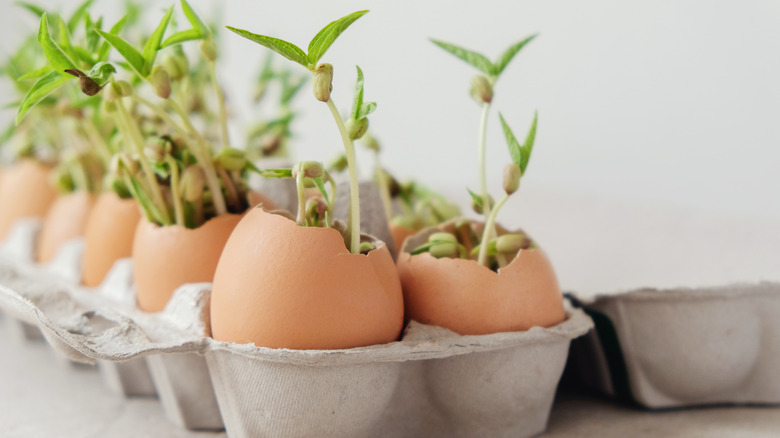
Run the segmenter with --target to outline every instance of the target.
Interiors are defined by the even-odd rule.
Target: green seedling
[[[363,74],[358,66],[358,77],[352,110],[346,124],[331,97],[333,72],[333,65],[318,62],[343,31],[369,11],[358,11],[330,23],[314,36],[308,47],[308,53],[292,43],[273,37],[258,34],[227,26],[229,30],[241,36],[266,47],[309,70],[312,74],[312,88],[316,99],[327,104],[337,125],[343,141],[349,170],[350,182],[350,202],[345,241],[351,253],[360,253],[360,214],[358,190],[358,181],[353,140],[364,134],[368,124],[367,117],[376,107],[376,103],[363,103]]]
[[[484,55],[452,44],[431,40],[438,46],[476,68],[482,73],[472,79],[470,94],[482,107],[479,133],[478,156],[480,191],[475,193],[468,189],[475,211],[486,216],[485,224],[481,239],[475,246],[477,253],[477,261],[484,266],[491,266],[491,255],[500,267],[505,266],[506,262],[505,252],[497,249],[498,237],[496,227],[496,217],[499,211],[507,201],[510,195],[518,189],[521,177],[525,173],[534,144],[538,119],[536,114],[525,141],[522,145],[518,142],[505,120],[503,115],[499,114],[505,136],[513,163],[507,166],[504,171],[504,196],[495,204],[487,190],[485,162],[487,121],[494,94],[495,83],[518,52],[537,36],[532,35],[510,46],[496,61],[492,62]],[[505,249],[513,246],[504,243],[505,238],[499,248]],[[520,238],[509,237],[509,240],[515,241]]]

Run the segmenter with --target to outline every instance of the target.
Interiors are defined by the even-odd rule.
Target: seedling
[[[228,29],[241,36],[266,47],[309,70],[312,74],[312,85],[315,98],[327,104],[335,120],[343,141],[349,170],[350,184],[350,202],[345,241],[352,254],[360,253],[360,214],[358,190],[358,181],[353,140],[361,137],[366,131],[368,124],[367,116],[376,109],[376,103],[363,103],[363,74],[359,67],[357,68],[358,76],[352,110],[349,118],[345,123],[331,97],[333,70],[333,65],[318,62],[341,33],[368,11],[358,11],[341,18],[325,26],[309,43],[308,53],[292,43],[280,39],[230,27]]]
[[[471,87],[471,95],[482,107],[478,145],[480,192],[476,194],[469,190],[475,211],[485,215],[485,223],[481,238],[475,242],[471,239],[464,243],[457,241],[457,236],[452,235],[458,245],[463,245],[463,252],[450,239],[434,234],[425,245],[415,249],[413,253],[428,252],[435,256],[444,257],[458,256],[465,258],[476,256],[478,262],[483,266],[499,268],[507,265],[507,256],[513,255],[520,249],[529,247],[534,244],[525,235],[519,234],[498,236],[496,228],[496,216],[511,195],[519,188],[520,180],[527,167],[534,143],[538,118],[536,114],[525,141],[521,146],[502,115],[499,114],[512,161],[504,170],[504,196],[495,204],[487,191],[485,161],[487,120],[494,93],[494,85],[509,63],[522,48],[537,36],[533,35],[510,46],[494,63],[482,54],[448,43],[432,40],[437,45],[455,56],[480,70],[483,74],[473,77]],[[460,232],[460,236],[465,239],[469,234]],[[475,244],[473,248],[466,252],[465,247]]]

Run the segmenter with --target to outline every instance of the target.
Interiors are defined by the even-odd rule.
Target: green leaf
[[[351,118],[356,120],[359,118],[358,114],[361,109],[363,103],[364,85],[364,78],[362,70],[359,66],[356,66],[357,72],[357,78],[356,82],[352,108],[351,113]]]
[[[88,8],[90,7],[94,0],[86,0],[77,8],[68,20],[67,25],[70,32],[74,32],[79,23],[84,16]]]
[[[109,33],[113,35],[118,35],[124,27],[127,22],[127,16],[123,16],[110,30]],[[98,51],[98,60],[102,61],[107,59],[109,52],[110,46],[106,40],[101,45]],[[102,29],[97,25],[93,30],[95,34],[99,36]]]
[[[364,10],[355,12],[330,23],[321,30],[311,41],[308,48],[308,64],[315,67],[319,60],[342,32],[348,28],[351,24],[368,12],[368,10]]]
[[[0,135],[0,144],[3,144],[7,142],[12,136],[15,131],[16,127],[15,123],[11,123]]]
[[[194,11],[186,0],[181,0],[181,5],[183,10],[186,17],[196,31],[197,30],[203,36],[207,35],[211,32],[209,28],[203,22]]]
[[[58,43],[62,49],[70,58],[72,60],[78,59],[79,55],[75,52],[70,40],[70,32],[64,20],[59,15],[55,15],[54,17],[57,23],[58,31]]]
[[[190,30],[181,31],[174,34],[169,37],[162,43],[160,47],[163,48],[182,43],[187,41],[198,40],[204,38],[204,36],[201,32],[196,29],[188,29]]]
[[[27,73],[17,78],[17,81],[22,81],[32,79],[36,79],[49,73],[52,71],[52,66],[47,65],[33,71]]]
[[[280,99],[280,103],[283,105],[289,104],[295,96],[303,87],[307,82],[306,77],[297,77],[295,82],[293,82],[288,79],[285,80],[283,84],[282,91]]]
[[[27,113],[27,112],[61,86],[73,78],[72,76],[62,74],[57,71],[53,71],[43,77],[37,82],[33,86],[23,100],[20,106],[16,121],[17,126]]]
[[[101,31],[96,29],[95,31],[101,35],[106,41],[120,53],[135,71],[140,76],[145,77],[144,70],[145,60],[142,54],[126,41],[117,35]]]
[[[80,60],[86,64],[92,65],[96,62],[91,53],[87,50],[81,47],[75,46],[73,48],[74,52]]]
[[[34,5],[30,3],[20,1],[15,3],[17,5],[29,11],[34,14],[36,18],[41,17],[44,13],[45,15],[45,10],[38,6]]]
[[[173,7],[171,7],[165,15],[158,26],[147,41],[143,50],[143,57],[145,61],[144,66],[143,75],[144,77],[149,75],[152,69],[157,53],[159,50],[166,30],[170,22],[173,11]]]
[[[102,86],[107,82],[112,74],[116,73],[116,68],[112,64],[105,61],[101,61],[93,66],[87,75],[89,77]]]
[[[462,60],[475,67],[484,73],[489,76],[493,76],[494,66],[484,55],[451,44],[431,39],[432,42],[453,55]]]
[[[534,34],[515,44],[510,47],[499,57],[494,66],[494,70],[492,76],[497,77],[501,74],[506,67],[513,58],[524,46],[535,38],[539,34]]]
[[[363,104],[357,114],[358,119],[363,118],[367,116],[371,113],[374,112],[377,106],[378,105],[374,102],[369,102]]]
[[[49,33],[48,22],[46,12],[41,17],[40,25],[38,35],[38,40],[43,49],[44,53],[52,68],[58,72],[62,72],[67,69],[77,68],[74,63],[62,49],[62,48],[53,41]],[[58,73],[62,75],[64,73]]]
[[[512,161],[525,173],[528,164],[535,140],[536,131],[538,116],[536,113],[532,124],[526,139],[525,143],[521,146],[517,140],[511,129],[501,114],[499,113],[500,118]]]
[[[255,34],[248,31],[226,26],[227,29],[241,36],[266,47],[290,60],[300,64],[309,69],[309,64],[307,55],[303,50],[291,43],[277,38]]]
[[[484,201],[482,197],[480,195],[476,194],[469,189],[467,187],[467,190],[472,199],[473,203],[481,209],[482,209],[484,205]]]
[[[260,171],[260,175],[264,177],[271,178],[292,178],[292,169],[264,169]]]
[[[94,53],[98,51],[98,46],[100,42],[101,38],[97,33],[93,31],[93,28],[102,29],[103,17],[98,18],[98,20],[93,23],[88,13],[84,21],[86,39],[87,41],[87,50]]]

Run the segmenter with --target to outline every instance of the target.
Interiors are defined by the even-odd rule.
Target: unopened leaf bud
[[[472,78],[470,94],[477,102],[484,103],[491,103],[493,96],[493,88],[488,78],[482,75],[477,75]]]
[[[530,245],[530,240],[526,236],[515,234],[507,234],[498,237],[495,244],[496,246],[496,251],[500,253],[516,253],[518,250],[528,248]]]
[[[127,97],[132,96],[133,92],[133,88],[131,84],[123,79],[119,81],[115,81],[113,85],[116,89],[118,96],[123,97]]]
[[[171,79],[175,81],[182,79],[186,73],[188,68],[186,57],[182,56],[169,56],[164,59],[163,64]],[[183,57],[183,61],[179,59]]]
[[[332,90],[333,66],[327,63],[323,63],[316,67],[316,68],[313,72],[313,81],[312,79],[313,92],[316,99],[323,102],[327,102],[330,98],[330,94]]]
[[[244,169],[246,165],[246,161],[245,152],[242,150],[227,147],[220,150],[216,155],[214,159],[217,164],[226,170],[231,171],[239,171]]]
[[[446,242],[457,243],[457,240],[455,236],[447,232],[439,232],[431,234],[428,238],[428,242]]]
[[[355,140],[359,139],[364,136],[368,129],[368,119],[364,117],[356,120],[351,118],[346,121],[346,126],[350,139]]]
[[[373,243],[369,242],[361,242],[360,247],[360,253],[366,253],[374,249],[375,249],[375,245]]]
[[[324,173],[323,167],[321,163],[314,161],[303,161],[298,163],[294,166],[292,170],[292,174],[293,178],[297,178],[298,174],[302,172],[305,177],[311,178],[315,178],[322,177]]]
[[[168,99],[171,93],[171,79],[166,69],[160,65],[156,65],[152,70],[150,77],[150,81],[154,88],[157,95],[164,99]]]
[[[217,47],[215,42],[213,38],[207,38],[202,41],[200,45],[200,49],[206,59],[213,62],[217,59]]]
[[[102,110],[107,113],[113,113],[116,111],[117,107],[115,102],[113,101],[104,100],[102,103]],[[103,93],[106,95],[109,93]]]
[[[483,214],[485,202],[485,200],[479,197],[472,199],[472,208],[475,212],[479,214]],[[493,198],[489,195],[487,195],[487,200],[490,206],[495,205]]]
[[[515,163],[511,163],[504,167],[503,178],[503,188],[507,195],[511,195],[519,188],[520,180],[522,175],[522,171],[520,167]]]
[[[429,252],[433,257],[438,258],[450,257],[450,258],[458,256],[459,251],[456,243],[448,242],[442,242],[434,244],[430,247]]]
[[[377,153],[380,152],[380,147],[379,143],[376,139],[376,138],[371,135],[366,135],[368,136],[363,137],[362,142],[363,146],[364,146],[368,149],[373,151]]]
[[[188,167],[182,172],[180,184],[181,197],[188,202],[195,202],[202,198],[206,180],[205,173],[200,165],[193,165]]]
[[[344,154],[340,154],[329,163],[327,167],[332,172],[341,172],[345,170],[348,166],[348,162],[347,158]]]

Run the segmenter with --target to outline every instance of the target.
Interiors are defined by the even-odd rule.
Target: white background
[[[524,136],[536,108],[540,115],[536,148],[523,186],[530,191],[538,189],[582,194],[645,204],[674,204],[720,215],[780,222],[780,123],[780,2],[766,1],[522,1],[485,2],[467,1],[299,1],[269,2],[234,0],[223,2],[192,0],[193,7],[216,22],[288,39],[305,48],[310,38],[328,22],[359,9],[372,9],[336,42],[322,60],[335,65],[334,100],[346,113],[350,104],[357,63],[366,75],[366,99],[378,102],[378,111],[370,117],[374,134],[383,142],[385,164],[402,178],[413,177],[466,201],[465,187],[477,188],[476,145],[480,109],[468,96],[469,80],[476,70],[429,43],[429,36],[477,50],[494,59],[510,44],[538,31],[541,35],[517,56],[498,82],[488,136],[491,189],[496,196],[500,190],[500,170],[509,159],[496,111],[502,111],[519,138]],[[235,115],[232,131],[237,139],[254,115],[248,108],[252,80],[267,50],[226,31],[220,73],[228,88]],[[296,158],[327,160],[339,151],[340,139],[327,109],[306,91],[297,104],[304,114],[296,126],[299,133],[294,150]],[[0,56],[9,53],[23,34],[37,30],[37,20],[7,0],[1,0]],[[118,18],[119,1],[97,0],[97,9],[113,20]],[[151,25],[173,1],[153,1],[146,10]],[[40,1],[51,8],[71,11],[76,1]],[[362,172],[371,170],[367,155],[362,155]],[[512,227],[517,219],[503,218]]]

